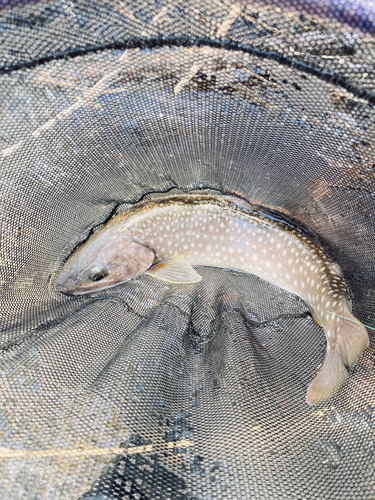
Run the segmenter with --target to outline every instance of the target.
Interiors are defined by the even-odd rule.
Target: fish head
[[[129,280],[145,272],[153,263],[155,255],[151,249],[128,238],[119,238],[104,245],[102,245],[95,240],[91,245],[89,240],[76,252],[69,258],[59,275],[57,281],[56,289],[66,294],[83,294],[107,288]]]

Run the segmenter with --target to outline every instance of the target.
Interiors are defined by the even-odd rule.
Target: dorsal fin
[[[329,265],[331,270],[336,274],[343,279],[344,278],[343,273],[339,265],[338,264],[334,262],[330,262],[330,264]]]
[[[226,196],[222,196],[222,198],[234,204],[238,207],[242,209],[254,211],[255,210],[258,208],[252,205],[248,202],[242,199],[238,198],[234,196],[229,196],[224,195]]]

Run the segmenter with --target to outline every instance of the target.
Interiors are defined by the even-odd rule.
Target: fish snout
[[[77,288],[81,285],[81,280],[78,276],[74,276],[66,275],[60,277],[57,282],[56,287],[57,290],[63,293],[70,294]]]
[[[57,291],[68,294],[70,293],[70,290],[64,286],[58,283],[57,282],[56,289]]]

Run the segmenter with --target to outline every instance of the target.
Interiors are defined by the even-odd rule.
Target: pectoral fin
[[[146,273],[161,280],[173,283],[192,283],[199,282],[202,278],[192,267],[183,256],[176,255],[168,258],[152,267]]]

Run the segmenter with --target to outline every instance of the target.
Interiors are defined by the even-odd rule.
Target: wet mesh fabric
[[[375,499],[374,431],[375,381],[373,334],[369,328],[370,343],[344,389],[329,402],[310,408],[306,403],[306,392],[325,357],[325,336],[301,300],[253,276],[221,269],[201,268],[202,282],[192,285],[171,285],[145,275],[117,287],[82,296],[68,296],[55,291],[56,277],[69,254],[99,226],[137,201],[165,194],[195,191],[237,194],[284,217],[317,237],[330,256],[341,266],[352,297],[355,317],[375,328],[374,207],[375,70],[374,13],[373,2],[252,2],[165,0],[63,0],[33,3],[1,0],[0,5],[0,95],[1,99],[0,174],[1,267],[0,498],[28,500],[129,499],[144,500],[283,499],[340,500]]]

